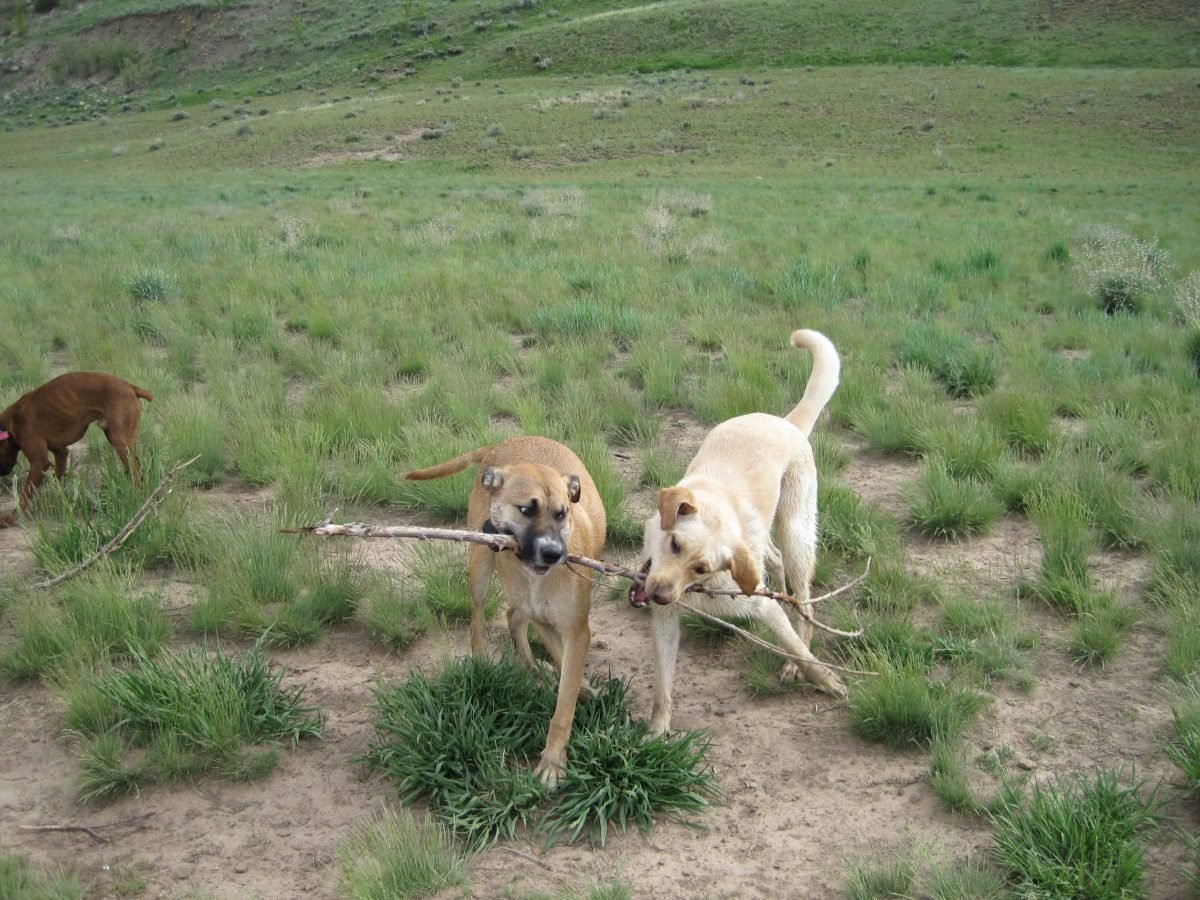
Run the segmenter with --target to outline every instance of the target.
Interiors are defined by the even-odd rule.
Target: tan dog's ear
[[[760,582],[760,574],[749,549],[744,543],[739,543],[734,552],[730,565],[731,574],[743,594],[750,595],[756,590]]]
[[[689,489],[680,487],[672,487],[659,490],[658,496],[658,506],[662,531],[669,531],[674,528],[678,517],[695,514],[694,496]]]
[[[504,479],[504,470],[493,467],[487,467],[482,472],[480,478],[480,482],[482,486],[491,490],[497,490],[503,485]]]
[[[581,483],[578,475],[571,475],[566,479],[567,483],[568,496],[571,503],[578,503],[581,497]]]

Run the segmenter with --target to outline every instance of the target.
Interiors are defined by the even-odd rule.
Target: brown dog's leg
[[[55,463],[55,476],[60,480],[64,478],[67,470],[68,456],[68,451],[64,448],[52,448],[51,451],[54,457]]]
[[[29,462],[29,470],[21,491],[20,504],[22,511],[27,509],[34,494],[37,490],[46,472],[50,467],[50,463],[48,449],[42,441],[25,445],[21,448]]]
[[[559,683],[555,711],[549,726],[546,745],[535,772],[548,789],[554,790],[565,771],[567,756],[566,748],[570,737],[577,703],[583,681],[586,657],[590,641],[590,631],[585,619],[564,642]]]
[[[469,581],[472,600],[472,614],[469,629],[471,651],[474,656],[484,656],[486,652],[486,598],[495,563],[495,553],[488,548],[480,545],[475,545],[471,548],[469,570]]]

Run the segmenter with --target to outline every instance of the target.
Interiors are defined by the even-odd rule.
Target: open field
[[[476,6],[408,3],[394,21],[313,5],[271,22],[223,4],[197,5],[191,41],[153,44],[155,66],[90,83],[58,80],[46,47],[136,13],[164,34],[178,9],[157,4],[74,4],[1,46],[26,66],[7,80],[0,157],[0,407],[63,370],[110,370],[152,391],[142,422],[143,492],[128,485],[98,432],[76,447],[69,479],[45,485],[23,526],[0,531],[0,851],[77,877],[87,897],[355,896],[342,864],[372,814],[399,806],[395,786],[358,763],[374,739],[375,689],[418,670],[434,674],[466,650],[461,549],[378,542],[349,547],[275,532],[322,520],[461,524],[470,481],[404,482],[404,472],[516,433],[544,434],[569,444],[587,464],[609,508],[609,560],[633,565],[656,487],[674,483],[711,425],[746,411],[787,412],[802,393],[811,361],[786,343],[796,326],[824,331],[843,354],[842,384],[814,433],[822,483],[818,590],[845,583],[872,557],[873,576],[822,618],[867,630],[861,641],[817,640],[818,657],[882,674],[852,680],[848,704],[776,680],[778,661],[697,626],[684,636],[675,692],[677,728],[706,730],[721,802],[693,819],[545,850],[533,831],[468,858],[440,896],[882,897],[863,883],[890,865],[901,895],[1014,897],[1034,879],[1000,850],[1005,790],[1046,791],[1111,776],[1162,802],[1144,865],[1128,895],[1167,898],[1195,893],[1198,754],[1188,755],[1186,703],[1200,664],[1200,248],[1200,100],[1193,11],[1164,1],[1139,25],[1114,3],[1101,23],[1066,2],[1043,14],[1014,0],[975,22],[948,19],[934,2],[905,24],[842,8],[807,45],[791,20],[763,35],[776,5],[679,3]],[[117,673],[218,648],[242,660],[255,644],[312,718],[199,753],[117,723],[99,696]],[[616,580],[596,590],[588,673],[625,679],[635,716],[649,717],[653,672],[647,612],[630,609]],[[84,559],[117,530],[173,463],[198,455],[181,485],[110,563],[49,593],[29,586]],[[104,824],[109,842],[21,825]],[[24,464],[3,486],[3,512],[14,504]],[[729,36],[727,59],[703,35],[719,24]]]

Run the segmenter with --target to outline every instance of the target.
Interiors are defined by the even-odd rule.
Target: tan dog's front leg
[[[472,614],[469,627],[471,653],[476,656],[484,656],[486,652],[486,599],[494,566],[494,553],[486,547],[479,545],[474,545],[471,550],[469,572],[469,581],[472,600]]]
[[[528,612],[525,608],[510,604],[507,615],[510,636],[519,660],[527,669],[535,673],[540,671],[530,646],[528,630],[530,620]]]
[[[590,631],[586,622],[564,641],[560,676],[555,711],[549,726],[546,745],[535,772],[547,789],[554,790],[565,772],[567,757],[567,747],[572,729],[576,706],[583,680],[587,652],[590,642]]]

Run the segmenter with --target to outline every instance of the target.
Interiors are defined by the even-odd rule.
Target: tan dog
[[[23,451],[29,463],[29,470],[20,494],[20,508],[25,511],[50,465],[50,455],[54,456],[56,477],[62,478],[66,472],[69,446],[80,440],[91,423],[97,423],[115,450],[125,469],[137,484],[141,484],[141,469],[135,452],[142,409],[138,399],[152,400],[150,393],[116,376],[94,372],[76,372],[61,375],[24,395],[0,414],[0,476],[10,473]],[[16,524],[12,514],[0,522],[0,526]]]
[[[565,446],[543,437],[518,437],[462,455],[433,467],[408,473],[407,479],[438,479],[477,465],[482,469],[469,498],[468,521],[472,529],[511,535],[519,545],[516,553],[493,551],[481,545],[472,545],[469,575],[473,604],[470,632],[471,653],[485,654],[485,599],[493,570],[497,570],[508,605],[508,627],[519,658],[531,670],[538,671],[529,643],[528,626],[532,623],[560,674],[556,706],[536,774],[552,790],[564,772],[577,699],[582,688],[585,662],[590,642],[589,618],[592,578],[564,566],[568,553],[595,557],[601,553],[605,542],[606,518],[601,498],[582,462]]]
[[[643,554],[646,583],[630,589],[630,603],[639,607],[654,600],[653,626],[656,680],[650,730],[660,734],[670,729],[673,679],[680,634],[680,608],[674,604],[691,585],[731,579],[747,595],[759,586],[764,565],[776,591],[791,591],[798,599],[807,601],[817,545],[817,473],[808,434],[839,383],[840,361],[834,345],[819,332],[797,329],[791,336],[791,345],[811,350],[815,363],[803,398],[785,419],[760,412],[736,417],[717,425],[705,439],[679,484],[658,492],[658,513],[646,523]],[[788,681],[801,674],[820,689],[842,696],[846,690],[835,674],[816,659],[808,647],[812,627],[802,621],[799,635],[778,602],[762,597],[719,597],[696,593],[687,602],[712,615],[752,617],[769,627],[783,649],[804,661],[787,664],[782,675]],[[772,541],[773,527],[780,547]]]

